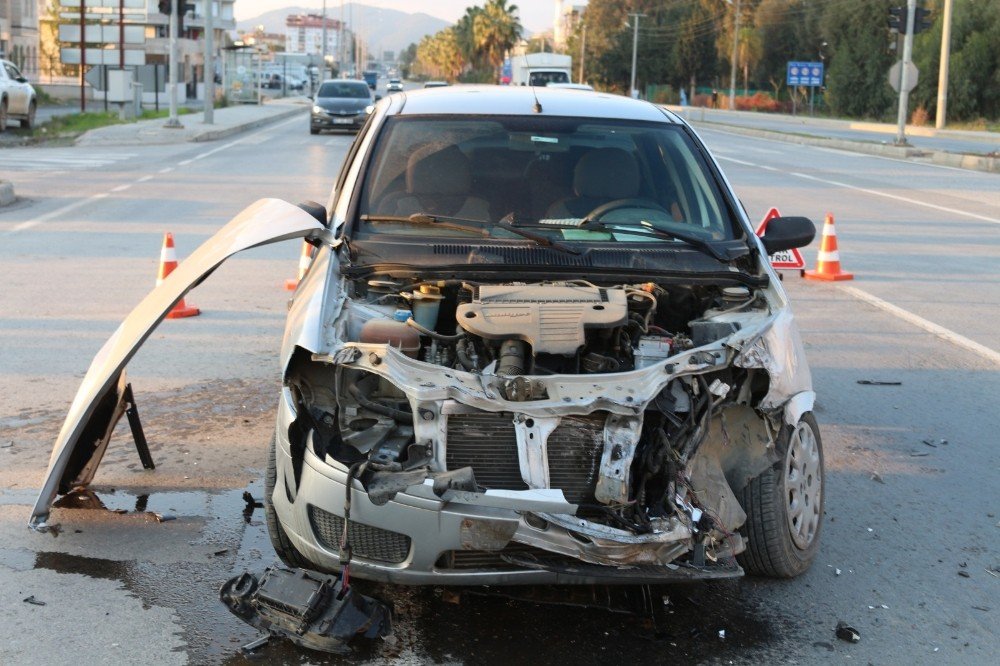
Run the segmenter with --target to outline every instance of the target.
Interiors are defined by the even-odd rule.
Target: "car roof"
[[[402,105],[389,112],[401,115],[531,115],[538,113],[535,109],[536,100],[542,107],[541,115],[554,116],[605,118],[667,122],[676,122],[672,114],[650,103],[613,94],[564,89],[551,89],[543,87],[470,85],[406,91]]]
[[[344,83],[359,84],[367,86],[367,85],[363,80],[357,79],[329,79],[323,81],[320,85],[328,83]]]

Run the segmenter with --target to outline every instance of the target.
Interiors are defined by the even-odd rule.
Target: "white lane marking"
[[[187,159],[189,160],[180,161],[177,166],[184,166],[190,164],[195,160],[192,159]]]
[[[955,208],[943,206],[910,198],[848,184],[842,182],[793,171],[787,171],[789,175],[800,178],[862,192],[911,204],[960,215],[995,224],[1000,224],[1000,218],[995,218]],[[716,156],[720,160],[725,160],[749,167],[779,171],[777,169],[725,156]]]
[[[132,187],[132,184],[125,184],[121,185],[111,189],[110,191],[114,193],[117,192],[121,192],[126,190]]]
[[[856,298],[893,315],[957,346],[961,347],[997,364],[1000,365],[1000,353],[992,349],[941,326],[855,287],[843,285],[838,285],[839,289]]]
[[[65,206],[28,221],[20,223],[6,231],[0,232],[0,236],[8,236],[34,227],[42,223],[63,215],[91,201],[107,198],[110,193],[99,193],[87,198],[83,198]],[[231,147],[240,143],[245,139],[300,120],[297,116],[282,122],[269,126],[264,130],[252,134],[201,154],[200,157],[205,157]],[[176,167],[165,167],[157,172],[163,174],[173,171]],[[152,179],[153,175],[146,175],[135,182],[145,182]],[[131,185],[119,186],[124,189]],[[111,191],[119,191],[118,187]],[[62,172],[53,172],[52,175]]]
[[[866,193],[907,203],[937,210],[965,216],[979,220],[996,224],[1000,224],[1000,218],[995,218],[950,207],[942,206],[910,198],[870,189],[796,172],[787,172],[791,175],[801,178],[832,185]]]

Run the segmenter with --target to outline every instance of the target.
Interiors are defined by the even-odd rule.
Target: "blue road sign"
[[[824,75],[824,62],[802,62],[790,61],[787,63],[786,80],[787,86],[822,86]]]

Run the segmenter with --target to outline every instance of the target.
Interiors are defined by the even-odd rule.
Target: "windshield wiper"
[[[609,231],[617,230],[640,235],[646,235],[669,240],[676,240],[695,248],[722,262],[728,262],[732,260],[728,253],[708,242],[698,237],[682,233],[661,229],[644,220],[639,222],[639,226],[618,222],[605,222],[585,219],[577,228],[586,229],[599,229]]]
[[[450,216],[444,216],[425,213],[416,213],[409,216],[362,215],[360,219],[367,222],[376,223],[382,222],[420,225],[469,232],[485,237],[491,236],[489,228],[469,225],[464,223],[482,223],[484,221]],[[532,241],[537,244],[575,255],[581,253],[561,243],[552,240],[542,235],[523,230],[509,224],[506,217],[493,226]]]
[[[483,227],[461,224],[465,222],[474,223],[480,221],[460,218],[431,215],[424,213],[416,213],[408,216],[376,215],[361,215],[360,219],[365,222],[376,223],[398,223],[422,226],[428,226],[466,232],[485,237],[489,236],[489,231]]]

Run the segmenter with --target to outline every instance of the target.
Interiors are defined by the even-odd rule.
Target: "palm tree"
[[[502,64],[505,54],[521,39],[522,29],[518,16],[518,7],[514,5],[508,5],[506,0],[488,0],[484,7],[474,17],[474,33],[477,50],[484,58],[487,64],[496,69]]]

